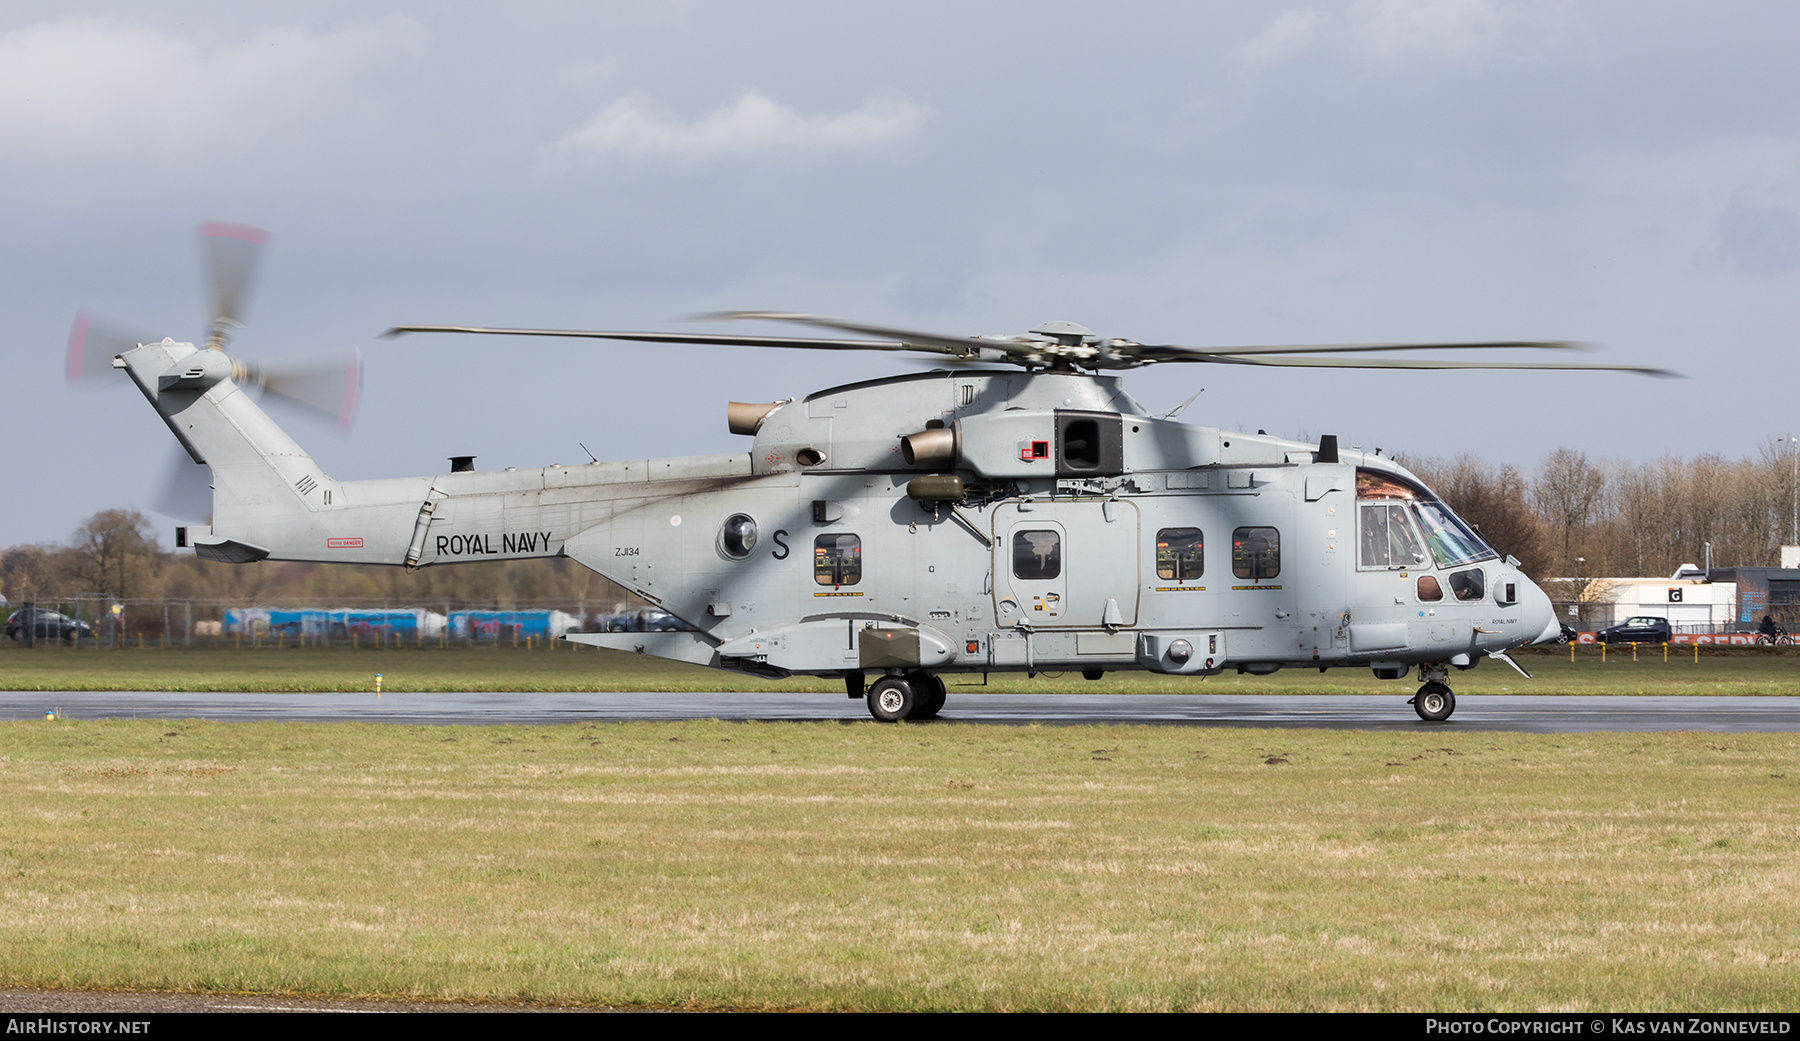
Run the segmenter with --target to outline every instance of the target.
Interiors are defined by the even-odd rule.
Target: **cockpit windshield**
[[[1437,502],[1415,502],[1414,508],[1427,541],[1439,565],[1447,567],[1497,557],[1498,553],[1446,506]]]
[[[1358,468],[1357,473],[1357,498],[1362,501],[1389,500],[1389,508],[1403,502],[1413,515],[1437,564],[1443,568],[1498,557],[1498,553],[1447,506],[1422,487],[1398,475]]]

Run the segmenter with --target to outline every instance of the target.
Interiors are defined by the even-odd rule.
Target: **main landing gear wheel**
[[[891,723],[910,718],[919,706],[920,697],[911,684],[899,677],[887,676],[875,682],[870,688],[866,699],[870,713],[877,721]]]
[[[1435,722],[1447,720],[1455,710],[1455,696],[1447,685],[1433,681],[1425,684],[1420,688],[1412,702],[1416,712],[1422,720]]]
[[[918,704],[908,719],[919,720],[936,718],[946,703],[947,691],[944,681],[937,675],[921,671],[907,674],[906,680],[918,694]]]

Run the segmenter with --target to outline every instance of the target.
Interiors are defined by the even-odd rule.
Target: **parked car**
[[[1561,623],[1559,635],[1557,642],[1561,645],[1566,645],[1578,640],[1579,633],[1576,628],[1566,623]]]
[[[1604,643],[1668,643],[1672,636],[1672,630],[1667,618],[1648,616],[1629,617],[1624,623],[1601,629],[1596,635],[1597,641]]]
[[[21,641],[25,639],[28,624],[33,628],[37,639],[60,639],[73,641],[79,638],[92,638],[93,630],[89,625],[56,612],[41,608],[26,608],[13,612],[7,619],[5,631],[7,637]]]
[[[635,631],[639,632],[656,631],[678,631],[686,628],[679,619],[663,611],[645,608],[638,611],[613,616],[606,621],[605,630],[609,632]]]

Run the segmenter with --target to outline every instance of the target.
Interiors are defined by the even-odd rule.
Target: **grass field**
[[[988,1009],[1791,1009],[1800,1001],[1800,735],[1465,735],[1144,727],[861,726],[700,722],[521,727],[35,721],[0,724],[0,984],[515,999],[743,1008]]]
[[[316,692],[370,690],[378,671],[388,691],[539,691],[842,690],[841,682],[800,677],[771,681],[620,652],[594,649],[434,648],[401,650],[287,649],[28,649],[0,640],[0,690],[135,690]],[[1567,648],[1519,653],[1516,657],[1536,678],[1528,680],[1496,660],[1450,677],[1457,694],[1677,694],[1800,695],[1800,649],[1705,649],[1695,663],[1692,650],[1671,648],[1666,664],[1661,649],[1643,648],[1633,663],[1630,648],[1613,648],[1603,664],[1598,646],[1578,648],[1572,663]],[[1265,678],[1227,674],[1203,680],[1120,671],[1092,683],[1073,673],[1044,673],[1032,680],[1021,674],[994,674],[986,689],[992,692],[1382,694],[1409,692],[1418,681],[1376,681],[1366,668],[1338,668],[1325,673],[1296,667]],[[981,681],[978,675],[948,678],[952,683]]]

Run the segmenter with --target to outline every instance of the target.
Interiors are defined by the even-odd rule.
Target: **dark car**
[[[1576,628],[1565,623],[1560,625],[1558,644],[1565,645],[1578,641],[1579,633]]]
[[[72,641],[78,638],[91,638],[94,632],[89,625],[56,612],[41,608],[26,608],[14,612],[7,618],[5,633],[11,639],[22,641],[26,638],[28,625],[35,630],[36,639],[60,639]]]
[[[609,618],[604,628],[609,632],[679,631],[687,628],[681,621],[668,613],[653,609],[641,609],[637,612],[618,615]]]
[[[1599,630],[1595,637],[1601,643],[1668,643],[1672,636],[1672,630],[1667,618],[1650,616],[1629,617],[1624,623]]]

